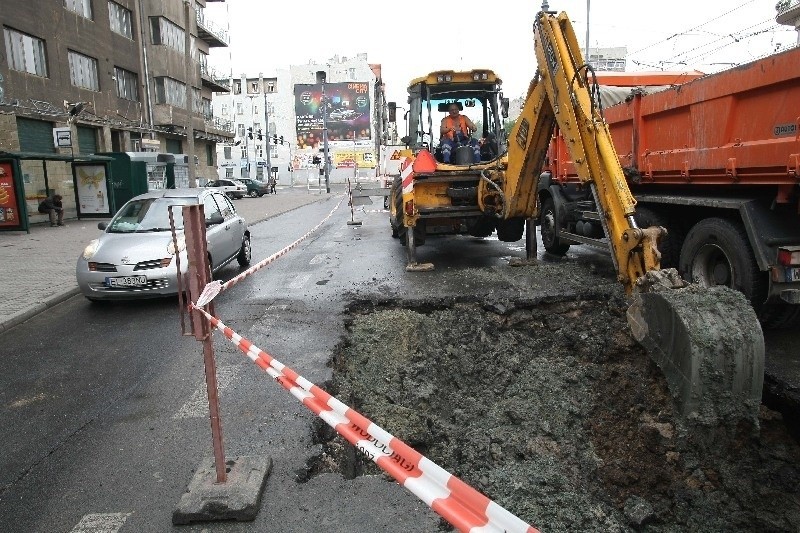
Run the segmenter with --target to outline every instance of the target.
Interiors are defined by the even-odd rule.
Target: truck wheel
[[[668,232],[667,236],[660,241],[659,248],[661,255],[661,268],[678,268],[683,235],[680,232],[676,224],[670,224],[669,220],[664,214],[657,210],[646,207],[636,207],[634,218],[640,228],[645,228],[653,226],[661,226],[666,228]]]
[[[759,313],[765,298],[765,280],[759,269],[744,228],[742,224],[721,218],[709,218],[700,221],[689,230],[680,252],[679,269],[682,276],[705,287],[723,285],[741,291]]]
[[[398,175],[394,180],[390,190],[390,195],[394,201],[394,212],[390,212],[390,225],[392,229],[392,237],[399,238],[404,235],[404,228],[402,218],[403,214],[402,207],[402,194],[400,177]]]
[[[548,197],[542,203],[540,230],[542,241],[546,251],[554,255],[562,256],[566,254],[570,246],[562,241],[557,235],[557,231],[560,225],[556,211],[554,201]]]
[[[499,240],[505,242],[516,242],[522,239],[525,224],[523,218],[517,217],[505,220],[498,220],[496,224],[497,235]]]
[[[491,236],[495,229],[495,225],[494,220],[488,217],[481,217],[474,220],[474,221],[468,228],[469,235],[475,237],[482,238]]]
[[[783,329],[796,328],[800,323],[800,305],[794,305],[781,302],[775,304],[765,305],[759,317],[762,324],[765,329]]]

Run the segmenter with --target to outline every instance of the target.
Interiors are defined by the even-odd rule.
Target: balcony
[[[229,39],[228,32],[212,23],[211,21],[207,20],[203,8],[198,8],[196,12],[196,20],[198,33],[198,37],[208,44],[211,47],[225,47],[229,45]]]
[[[222,73],[202,62],[199,64],[201,83],[206,87],[215,92],[231,92],[230,76]]]
[[[800,26],[800,0],[780,0],[775,7],[777,12],[776,21],[780,24],[788,25],[796,27],[796,28]]]

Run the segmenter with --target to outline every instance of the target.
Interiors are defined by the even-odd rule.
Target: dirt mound
[[[800,526],[800,450],[777,414],[762,408],[760,435],[743,435],[710,450],[699,448],[675,421],[665,380],[658,369],[628,335],[624,314],[626,303],[618,296],[598,295],[581,299],[509,302],[489,305],[448,301],[352,306],[347,338],[333,358],[334,378],[326,387],[340,399],[525,520],[545,531],[647,530],[652,531],[721,531],[732,530],[797,531]],[[305,475],[336,470],[349,477],[380,472],[321,422],[315,427],[323,451]]]

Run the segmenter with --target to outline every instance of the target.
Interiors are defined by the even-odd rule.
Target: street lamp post
[[[271,166],[270,143],[269,112],[268,106],[266,88],[262,85],[262,89],[264,96],[265,136],[266,134],[266,140],[265,144],[266,152],[267,171],[268,183],[271,178]]]
[[[326,73],[325,71],[317,71],[317,79],[320,84],[321,82],[321,104],[323,124],[323,156],[324,172],[326,188],[326,193],[330,193],[330,177],[329,154],[327,118],[327,101],[325,93]]]

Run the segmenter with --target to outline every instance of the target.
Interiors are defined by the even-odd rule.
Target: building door
[[[53,137],[53,130],[54,124],[50,122],[17,117],[17,127],[21,152],[28,152],[51,153],[55,152]]]
[[[77,135],[80,154],[93,154],[97,152],[97,129],[92,127],[78,126],[77,128]]]

